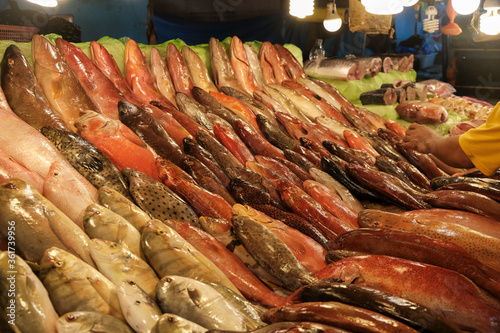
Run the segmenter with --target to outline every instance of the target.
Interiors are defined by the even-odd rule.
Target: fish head
[[[139,46],[135,40],[131,39],[129,39],[126,44],[125,47],[124,60],[127,65],[127,63],[137,65],[146,63],[146,58],[145,54],[139,47]]]
[[[45,250],[45,251],[40,262],[40,267],[41,275],[49,271],[54,270],[65,270],[71,268],[78,259],[71,254],[66,251],[56,247],[52,247]]]
[[[68,68],[61,55],[57,48],[45,38],[37,34],[33,36],[31,44],[31,49],[33,60],[36,64],[42,67],[47,68],[53,71],[62,72],[68,70]]]
[[[28,78],[34,75],[32,71],[31,66],[28,61],[26,57],[18,46],[14,44],[12,44],[5,49],[4,54],[1,65],[2,81],[3,83],[6,77],[14,77],[18,78],[26,76]]]
[[[121,122],[111,119],[100,113],[91,110],[87,110],[76,120],[74,124],[77,129],[79,134],[84,133],[88,135],[92,135],[93,134],[97,136],[103,135],[104,136],[113,136],[118,134],[120,128]]]
[[[19,205],[24,204],[25,201],[30,200],[28,199],[34,196],[32,194],[34,190],[31,186],[23,180],[16,178],[10,178],[2,183],[0,186],[0,198],[2,198],[2,202],[8,202],[8,204],[12,204]]]

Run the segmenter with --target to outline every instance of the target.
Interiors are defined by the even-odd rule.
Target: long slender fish
[[[247,58],[246,52],[242,42],[237,36],[233,36],[231,40],[230,49],[230,59],[232,68],[239,83],[244,88],[248,95],[253,96],[253,92],[261,89],[258,85],[255,79],[250,63]]]
[[[75,133],[76,129],[73,125],[74,121],[78,118],[81,112],[88,110],[97,110],[95,105],[90,99],[68,65],[66,61],[57,48],[45,38],[39,35],[35,35],[32,40],[32,53],[35,76],[52,108],[57,111]]]
[[[181,53],[175,44],[171,43],[168,43],[166,56],[168,69],[176,92],[181,92],[186,94],[191,97],[193,97],[191,91],[194,85],[189,69]]]
[[[99,112],[112,119],[118,120],[118,101],[125,98],[109,78],[89,59],[82,49],[59,37],[56,41],[56,45],[89,97],[97,108]]]
[[[175,96],[176,92],[173,84],[172,79],[168,70],[168,66],[164,57],[160,53],[156,47],[152,47],[150,54],[150,63],[151,75],[157,87],[161,94],[169,100],[173,105],[177,107]]]
[[[212,91],[216,92],[218,90],[211,78],[208,70],[198,54],[188,46],[182,46],[181,53],[185,61],[187,66],[194,85],[199,87],[209,92]]]
[[[104,186],[108,186],[130,198],[126,183],[120,171],[112,161],[101,151],[89,141],[77,134],[52,127],[44,127],[39,131],[48,139],[49,139],[71,165],[93,185],[98,189]]]
[[[253,48],[253,47],[245,43],[243,46],[245,50],[246,56],[253,74],[256,82],[259,87],[263,87],[264,86],[264,82],[263,78],[262,69],[260,65],[260,61],[258,55],[258,54]]]
[[[7,101],[13,111],[22,119],[27,123],[37,129],[39,129],[44,126],[51,126],[71,130],[69,125],[57,111],[53,109],[43,91],[35,76],[27,59],[20,49],[14,43],[5,50],[1,65],[1,85]]]

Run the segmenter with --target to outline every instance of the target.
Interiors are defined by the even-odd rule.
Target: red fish
[[[158,90],[152,78],[150,69],[147,63],[145,55],[134,40],[130,39],[126,42],[125,51],[125,76],[128,84],[142,103],[147,105],[152,101],[158,101],[167,105],[172,105],[168,99]]]
[[[273,158],[265,156],[260,155],[256,155],[255,160],[260,164],[264,166],[269,168],[279,174],[283,176],[290,181],[301,188],[302,188],[302,180],[291,170],[285,165],[279,161]]]
[[[75,126],[78,130],[78,134],[91,142],[107,155],[120,170],[125,167],[134,169],[144,173],[159,181],[158,172],[156,168],[155,154],[134,132],[119,121],[108,118],[101,114],[92,111],[88,111],[75,122]]]
[[[233,127],[235,131],[242,140],[250,149],[254,154],[258,155],[262,155],[272,157],[284,157],[284,154],[282,150],[273,145],[262,135],[249,124],[241,120],[237,120],[233,122]]]
[[[225,94],[220,92],[212,92],[211,90],[210,95],[212,96],[221,104],[246,121],[254,127],[258,131],[261,133],[256,119],[256,116],[250,108],[241,101],[234,97]]]
[[[249,161],[253,161],[255,160],[254,156],[251,152],[243,142],[233,130],[228,128],[224,126],[219,123],[213,123],[213,131],[216,137],[236,158],[244,165]]]
[[[283,305],[286,301],[285,297],[280,296],[272,291],[248,269],[243,262],[239,259],[221,243],[211,235],[187,222],[181,222],[170,220],[165,222],[179,233],[179,234],[223,271],[240,292],[248,299],[272,307]]]
[[[285,63],[278,53],[274,47],[270,42],[266,41],[261,46],[259,57],[269,64],[271,66],[273,74],[277,82],[280,83],[291,78],[287,73],[284,66]],[[261,59],[261,67],[263,61]]]
[[[118,102],[124,99],[124,97],[109,78],[89,59],[82,49],[59,37],[56,41],[56,45],[84,89],[88,96],[96,106],[100,113],[111,119],[119,120]]]
[[[251,66],[246,54],[245,49],[241,40],[237,36],[233,36],[231,40],[230,49],[230,53],[231,55],[230,59],[233,70],[237,79],[240,84],[246,91],[250,96],[253,96],[254,91],[261,91],[260,87],[259,87],[252,71]]]
[[[379,255],[365,255],[346,258],[328,265],[326,269],[315,274],[318,279],[331,278],[339,278],[346,283],[353,283],[391,293],[415,302],[434,311],[463,329],[482,332],[498,332],[500,328],[500,311],[498,302],[481,290],[471,281],[459,273],[444,268],[394,257]]]
[[[307,76],[302,66],[292,53],[286,48],[280,44],[273,44],[278,53],[281,59],[283,60],[285,69],[288,75],[293,79],[302,78],[306,79]]]
[[[357,220],[357,213],[348,207],[342,200],[338,194],[329,188],[322,184],[316,181],[312,180],[306,180],[303,184],[306,192],[314,199],[319,203],[328,211],[335,216],[342,220],[347,221],[355,228],[359,227]]]
[[[326,229],[338,234],[354,229],[354,227],[348,222],[342,220],[334,216],[323,208],[321,205],[305,192],[298,187],[282,180],[278,180],[278,190],[279,190],[283,201],[297,214],[307,219],[317,226],[322,231]]]
[[[315,241],[294,228],[290,227],[282,222],[274,219],[259,211],[249,206],[245,206],[238,204],[232,207],[234,214],[239,215],[249,216],[269,229],[279,238],[283,241],[305,268],[314,273],[326,267],[325,257],[327,252],[324,248]]]
[[[167,48],[167,55],[166,55],[169,72],[176,92],[181,92],[187,94],[189,97],[194,98],[192,92],[194,85],[192,78],[186,63],[181,53],[177,47],[172,43],[168,43]]]
[[[371,146],[369,142],[360,135],[355,132],[351,130],[346,129],[343,133],[349,146],[349,147],[366,151],[366,152],[375,157],[379,156],[380,154]]]
[[[232,206],[220,196],[212,193],[197,185],[193,178],[173,163],[163,159],[159,158],[157,160],[157,165],[159,176],[163,183],[170,188],[185,200],[201,215],[216,218],[222,218],[228,221],[231,221],[232,213]]]

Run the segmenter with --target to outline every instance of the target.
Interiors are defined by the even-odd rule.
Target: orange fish
[[[290,76],[287,73],[284,66],[285,62],[279,55],[277,51],[274,47],[274,45],[267,41],[262,44],[260,52],[260,56],[266,62],[271,66],[273,74],[276,80],[280,84],[286,80],[290,80]],[[261,67],[263,61],[261,59]]]
[[[119,121],[108,118],[101,114],[91,111],[87,111],[75,122],[75,126],[79,134],[99,148],[103,153],[107,155],[120,170],[125,167],[131,168],[140,171],[159,181],[158,172],[156,168],[155,154],[134,132]]]
[[[213,123],[213,131],[217,139],[244,165],[246,162],[255,160],[254,156],[252,153],[234,131],[224,126],[219,123]]]
[[[167,44],[167,52],[166,56],[167,60],[167,64],[172,81],[176,92],[180,92],[184,93],[193,98],[192,91],[194,84],[190,73],[186,63],[181,53],[177,47],[172,43]]]
[[[374,157],[376,157],[380,155],[370,144],[368,141],[354,131],[352,130],[346,129],[342,132],[350,148],[352,148],[362,150],[368,153]]]
[[[242,42],[237,36],[233,36],[231,40],[230,49],[230,59],[233,70],[237,79],[240,84],[246,91],[251,97],[255,91],[261,90],[257,83],[253,73]]]
[[[234,113],[242,118],[252,125],[256,130],[260,131],[256,118],[256,116],[250,108],[237,98],[230,96],[220,92],[215,92],[211,91],[210,94],[212,96],[221,104],[225,107],[229,109]]]

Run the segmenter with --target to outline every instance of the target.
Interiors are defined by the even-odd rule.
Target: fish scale
[[[154,218],[161,220],[173,219],[173,220],[189,222],[198,226],[198,219],[196,214],[192,208],[182,199],[165,185],[138,171],[124,167],[122,171],[129,182],[129,190],[140,208],[149,214]]]

